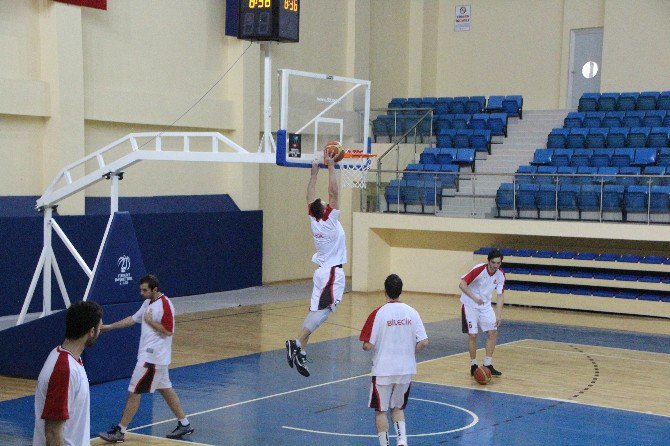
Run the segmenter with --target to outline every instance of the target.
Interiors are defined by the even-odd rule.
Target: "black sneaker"
[[[475,365],[471,365],[470,372],[471,376],[474,376],[475,369],[476,371],[478,367],[478,365],[474,364]]]
[[[306,355],[302,355],[299,349],[298,349],[297,353],[294,358],[294,364],[297,370],[302,376],[309,377],[310,373],[307,368],[305,364],[306,359]]]
[[[113,425],[109,431],[105,432],[100,432],[99,435],[103,440],[112,443],[123,443],[125,440],[125,434],[121,432],[121,428],[117,425]]]
[[[491,365],[488,365],[484,367],[487,367],[491,373],[493,377],[499,377],[503,374],[497,370]]]
[[[166,437],[170,439],[179,439],[184,436],[192,434],[195,430],[191,427],[190,423],[186,425],[182,425],[179,421],[177,427],[169,434]]]
[[[286,348],[286,355],[287,361],[290,367],[293,368],[294,359],[299,349],[297,345],[295,340],[288,340],[285,342]]]

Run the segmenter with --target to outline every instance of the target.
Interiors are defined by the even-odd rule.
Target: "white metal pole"
[[[271,118],[272,114],[271,105],[271,80],[272,58],[271,44],[269,42],[261,44],[264,49],[264,95],[263,99],[264,103],[264,123],[263,146],[263,153],[271,153],[273,145],[271,129]]]
[[[53,218],[51,221],[52,227],[54,231],[60,238],[71,253],[77,262],[84,271],[86,275],[90,278],[92,276],[92,272],[76,249],[71,242],[64,232]]]
[[[20,325],[23,323],[36,288],[37,283],[44,266],[46,247],[43,247],[32,279],[18,319],[16,325]]]
[[[44,210],[44,220],[43,235],[45,255],[42,281],[43,279],[43,308],[41,317],[51,314],[51,268],[53,252],[51,241],[51,223],[53,208],[47,206]]]
[[[52,252],[52,258],[54,274],[61,292],[66,308],[69,308],[71,304],[61,273],[55,256]]]
[[[118,207],[119,185],[119,175],[115,173],[110,173],[111,181],[111,191],[110,195],[111,201],[110,208],[110,212],[112,215],[118,211]]]

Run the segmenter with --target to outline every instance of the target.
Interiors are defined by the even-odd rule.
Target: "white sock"
[[[187,417],[182,418],[184,419],[179,419],[179,423],[181,423],[181,425],[186,426],[190,424]]]
[[[397,436],[397,444],[400,445],[407,445],[406,429],[406,425],[405,421],[395,421],[394,424]]]
[[[118,425],[120,429],[122,434],[125,434],[127,430],[127,426],[124,426],[120,424],[118,424]]]
[[[301,348],[301,343],[300,341],[296,339],[296,346],[299,348]]]
[[[379,432],[378,434],[378,438],[380,446],[389,446],[389,443],[388,432]]]
[[[472,359],[471,361],[471,365],[477,365],[477,361],[476,359]]]
[[[487,366],[493,365],[492,364],[492,357],[488,356],[486,356],[484,360],[484,365]]]

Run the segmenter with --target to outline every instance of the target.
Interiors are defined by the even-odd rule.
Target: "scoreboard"
[[[233,0],[228,2],[226,15],[227,23],[226,35],[235,35],[242,40],[260,41],[299,42],[299,28],[300,0]],[[237,6],[236,15],[233,6]],[[238,23],[231,25],[234,20]],[[234,28],[236,24],[236,34]]]

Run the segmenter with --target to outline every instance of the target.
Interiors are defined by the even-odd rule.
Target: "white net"
[[[357,155],[345,157],[346,163],[340,164],[341,178],[341,185],[345,188],[352,188],[365,189],[367,184],[367,174],[372,164],[372,157]]]

